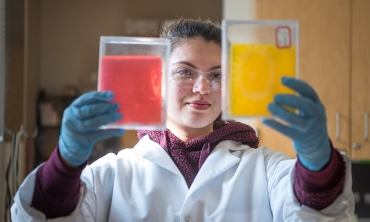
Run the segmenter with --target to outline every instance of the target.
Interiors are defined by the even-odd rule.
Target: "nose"
[[[206,78],[202,78],[201,75],[195,83],[193,87],[193,93],[208,94],[209,94],[211,90],[210,89],[208,85],[207,80]]]

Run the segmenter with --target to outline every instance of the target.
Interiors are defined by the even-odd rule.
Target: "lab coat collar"
[[[244,146],[240,148],[241,143],[228,140],[219,143],[208,157],[200,170],[197,175],[190,188],[189,193],[199,188],[226,171],[236,164],[240,162],[240,158],[231,152],[235,150],[246,149]]]
[[[182,177],[181,173],[166,151],[157,143],[151,140],[149,136],[147,135],[141,139],[135,147],[136,150],[138,147],[141,152],[142,150],[142,157],[161,167],[170,171]]]
[[[245,150],[249,146],[241,146],[241,143],[232,141],[223,141],[216,146],[203,165],[192,184],[189,191],[195,190],[204,185],[210,181],[214,178],[223,173],[236,164],[240,162],[240,157],[233,154],[233,151]],[[164,149],[157,143],[151,140],[148,135],[144,136],[135,147],[135,149],[139,149],[142,153],[142,157],[163,168],[183,177],[181,173],[170,157]]]

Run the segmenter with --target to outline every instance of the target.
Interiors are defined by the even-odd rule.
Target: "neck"
[[[175,124],[167,123],[167,128],[176,136],[181,140],[186,143],[187,142],[198,138],[203,137],[209,134],[213,131],[213,123],[203,128],[192,128],[184,126],[176,126]]]

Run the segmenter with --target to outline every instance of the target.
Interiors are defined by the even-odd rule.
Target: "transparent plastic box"
[[[290,94],[295,94],[295,92],[281,84],[281,77],[284,76],[299,78],[298,53],[298,21],[278,20],[264,20],[242,21],[222,20],[222,69],[223,75],[222,83],[223,87],[222,96],[222,120],[236,120],[266,118],[272,117],[267,108],[268,104],[273,101],[273,96],[279,93]]]
[[[100,127],[104,129],[111,128],[119,128],[136,130],[141,129],[158,130],[166,128],[166,88],[168,72],[168,63],[170,52],[170,43],[169,39],[145,37],[125,37],[103,36],[100,39],[98,86],[98,91],[112,91],[115,95],[113,101],[118,103],[120,107],[118,111],[123,114],[123,118],[116,122]]]

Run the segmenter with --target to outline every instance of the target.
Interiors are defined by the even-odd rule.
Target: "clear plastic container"
[[[285,76],[298,78],[299,74],[298,59],[298,21],[281,21],[277,20],[271,21],[264,20],[242,21],[223,20],[222,25],[222,67],[223,77],[222,82],[223,86],[222,97],[222,117],[224,120],[268,118],[272,116],[267,109],[268,104],[273,101],[273,96],[279,93],[290,94],[295,94],[295,92],[281,84],[281,77]]]
[[[170,40],[158,38],[101,36],[100,41],[99,66],[98,81],[98,91],[112,91],[115,95],[113,101],[117,102],[120,106],[118,112],[123,113],[123,118],[116,122],[100,127],[103,128],[119,128],[136,130],[141,129],[148,129],[153,130],[165,129],[166,119],[166,88],[168,72],[168,63],[170,52]]]

